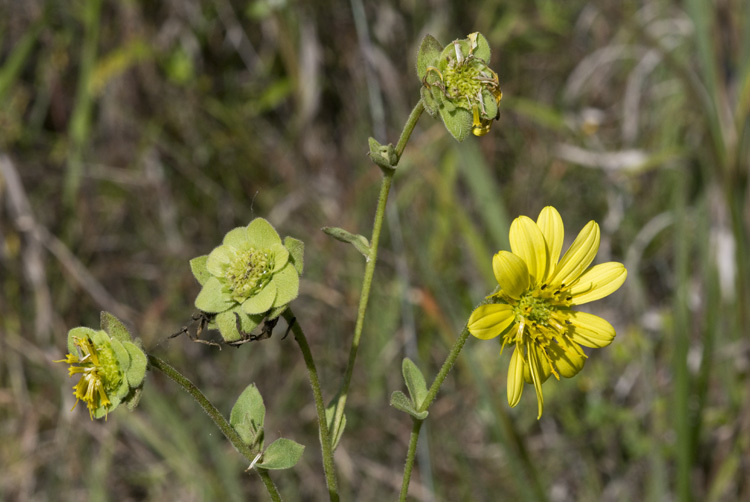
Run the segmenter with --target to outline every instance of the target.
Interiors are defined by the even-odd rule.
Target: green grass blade
[[[495,250],[487,252],[493,253],[501,249],[509,250],[510,246],[508,238],[508,233],[510,222],[501,195],[500,188],[491,174],[491,169],[482,155],[477,141],[467,141],[457,146],[461,160],[462,174],[471,192],[472,199],[478,208],[484,225],[488,230]]]
[[[101,0],[89,0],[85,5],[83,14],[84,32],[84,38],[81,50],[81,57],[75,104],[70,121],[69,130],[70,145],[69,149],[66,176],[64,182],[64,200],[68,207],[72,206],[77,194],[83,173],[83,151],[91,129],[91,111],[93,104],[93,99],[90,86],[97,55],[101,6]]]
[[[44,25],[43,21],[37,21],[22,37],[10,54],[0,69],[0,103],[4,102],[8,91],[16,80],[30,56],[42,29]]]
[[[675,287],[673,309],[673,344],[674,405],[672,413],[676,435],[675,453],[676,467],[676,491],[677,500],[685,502],[691,500],[691,481],[692,451],[690,427],[690,411],[689,407],[690,387],[688,368],[688,353],[691,329],[690,312],[688,307],[690,280],[689,268],[690,242],[688,234],[687,194],[688,186],[685,172],[677,172],[674,184],[675,235]]]

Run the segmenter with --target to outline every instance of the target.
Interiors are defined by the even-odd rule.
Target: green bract
[[[224,340],[229,342],[239,340],[267,317],[274,318],[281,314],[291,300],[297,297],[299,289],[299,275],[302,271],[304,245],[301,241],[288,237],[283,242],[269,222],[261,218],[256,218],[246,227],[235,228],[226,234],[221,245],[217,247],[208,255],[195,258],[190,262],[193,274],[203,287],[195,301],[195,306],[203,312],[216,315],[211,325],[218,328]]]
[[[433,116],[439,113],[448,131],[459,141],[463,141],[471,131],[475,136],[481,136],[489,132],[493,121],[499,117],[498,105],[502,97],[497,74],[488,65],[490,58],[490,49],[486,38],[476,31],[463,39],[453,41],[444,48],[434,37],[428,35],[423,39],[417,58],[417,73],[422,83],[421,98],[426,110]]]
[[[65,360],[55,361],[69,363],[69,375],[82,374],[79,382],[73,387],[76,398],[86,403],[92,419],[104,417],[122,403],[126,403],[130,409],[135,407],[139,399],[147,367],[147,358],[141,347],[139,340],[133,341],[129,332],[117,318],[106,312],[101,312],[101,330],[97,331],[86,327],[77,327],[69,331],[67,341],[68,353]]]

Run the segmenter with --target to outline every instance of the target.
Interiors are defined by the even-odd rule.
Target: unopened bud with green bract
[[[463,39],[453,41],[444,48],[434,37],[428,35],[423,39],[417,58],[417,73],[423,85],[421,89],[421,98],[427,112],[433,116],[439,114],[449,132],[459,141],[463,141],[471,132],[478,137],[488,133],[493,121],[499,117],[499,104],[502,97],[497,74],[488,66],[490,59],[490,48],[484,36],[476,31]]]
[[[210,254],[194,258],[190,263],[194,275],[203,287],[196,299],[195,306],[203,312],[215,315],[210,326],[218,328],[224,340],[229,342],[241,339],[242,335],[238,330],[238,324],[244,333],[250,332],[265,319],[278,317],[292,300],[298,296],[299,286],[299,276],[302,272],[304,243],[288,236],[283,242],[271,224],[263,218],[256,218],[246,227],[235,228],[226,234],[221,245],[215,248]]]
[[[123,402],[131,409],[137,405],[147,369],[147,358],[141,347],[140,340],[134,340],[125,326],[114,316],[106,312],[101,313],[101,330],[97,331],[86,327],[75,327],[68,332],[68,354],[64,360],[57,361],[69,364],[69,376],[81,375],[79,382],[73,387],[77,405],[79,400],[85,402],[92,419],[104,417]]]

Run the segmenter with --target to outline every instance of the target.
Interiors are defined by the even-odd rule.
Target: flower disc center
[[[479,69],[473,65],[465,63],[450,67],[445,72],[444,77],[446,90],[453,98],[464,98],[468,100],[476,99],[477,94],[481,91],[481,82],[475,78],[479,76]]]
[[[523,294],[515,308],[516,314],[521,316],[534,324],[547,325],[552,312],[551,306],[547,299],[540,298],[536,296],[531,292]]]
[[[235,256],[226,268],[225,277],[233,298],[240,303],[259,292],[271,279],[274,263],[273,256],[265,250],[261,250],[251,247],[245,250],[236,252]]]

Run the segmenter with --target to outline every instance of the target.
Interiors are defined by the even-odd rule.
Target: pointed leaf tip
[[[371,250],[369,242],[364,236],[357,234],[353,234],[343,229],[336,227],[323,227],[322,229],[325,233],[342,242],[352,244],[360,253],[364,255],[367,260],[369,260],[371,254]]]

